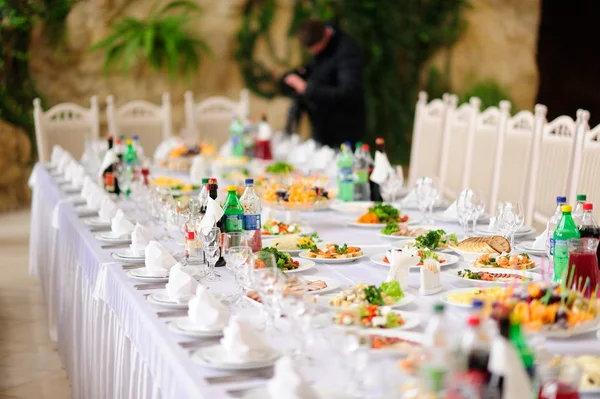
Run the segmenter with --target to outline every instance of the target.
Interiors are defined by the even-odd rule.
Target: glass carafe
[[[597,284],[600,283],[600,272],[596,252],[599,242],[597,238],[587,238],[577,239],[568,239],[569,255],[569,276],[571,273],[571,269],[574,269],[572,281],[575,288],[581,291],[583,295],[588,296],[595,290]],[[589,279],[589,284],[585,283]]]

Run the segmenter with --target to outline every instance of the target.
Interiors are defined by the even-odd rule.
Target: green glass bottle
[[[236,193],[236,186],[228,186],[228,193],[227,197],[223,206],[224,216],[224,233],[235,232],[243,232],[243,219],[244,211],[242,205],[241,205]]]
[[[569,205],[563,205],[561,208],[563,215],[559,223],[554,232],[553,239],[553,245],[554,249],[553,254],[553,270],[554,274],[553,279],[554,282],[561,283],[563,278],[566,278],[566,274],[568,273],[569,253],[567,242],[570,239],[576,239],[580,238],[580,233],[571,214],[573,208]]]
[[[509,336],[510,341],[517,350],[521,358],[524,367],[531,380],[533,380],[535,375],[535,359],[534,352],[528,344],[527,339],[523,333],[521,324],[514,320],[514,317],[511,317]]]

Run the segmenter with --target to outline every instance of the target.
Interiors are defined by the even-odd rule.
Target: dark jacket
[[[363,139],[366,129],[366,117],[361,50],[350,37],[340,30],[336,30],[324,50],[320,53],[314,56],[310,64],[287,73],[296,73],[308,81],[308,85],[304,94],[296,97],[296,107],[307,110],[310,118],[313,130],[313,138],[321,143],[335,148],[345,141],[355,142]],[[291,94],[295,93],[292,88],[283,83],[285,93]]]

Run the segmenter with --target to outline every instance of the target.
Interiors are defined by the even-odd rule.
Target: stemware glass
[[[469,222],[472,217],[474,212],[473,195],[473,191],[469,189],[465,189],[460,192],[456,202],[458,219],[463,229],[464,236],[467,237],[469,236],[468,228]]]
[[[263,303],[263,308],[265,312],[265,327],[268,333],[276,329],[275,322],[281,315],[280,299],[283,292],[283,288],[286,277],[277,267],[274,254],[258,252],[256,256],[254,267],[251,272],[251,284],[253,288],[260,296]]]
[[[502,219],[505,229],[507,238],[511,238],[510,239],[511,250],[514,246],[514,237],[516,232],[519,228],[523,226],[524,222],[524,213],[522,204],[518,201],[512,202],[505,202],[502,215]]]
[[[215,266],[220,254],[220,229],[217,227],[205,227],[198,230],[199,236],[206,260],[209,266],[209,270],[204,279],[210,282],[219,281],[221,276],[215,272]]]
[[[478,219],[484,214],[485,210],[485,200],[483,194],[479,191],[474,191],[472,196],[473,212],[473,234],[476,235],[476,231]]]
[[[432,215],[433,211],[433,207],[438,199],[440,194],[438,188],[437,179],[432,177],[421,177],[416,182],[415,193],[417,198],[418,206],[423,215],[423,224],[434,224]]]
[[[249,265],[249,259],[252,253],[252,249],[247,246],[235,246],[233,247],[223,248],[228,268],[233,271],[236,288],[236,292],[231,298],[234,305],[241,307],[246,307],[247,302],[243,299],[244,291],[242,280],[245,276],[245,274]]]
[[[403,171],[401,166],[397,166],[397,167],[393,169],[393,173],[390,173],[387,179],[383,182],[382,187],[382,195],[384,200],[388,201],[392,204],[395,204],[397,196],[400,194],[404,181]]]

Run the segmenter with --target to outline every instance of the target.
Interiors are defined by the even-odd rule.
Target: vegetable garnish
[[[455,234],[451,234],[447,235],[446,231],[439,229],[441,230],[430,230],[427,234],[416,237],[415,242],[415,246],[420,249],[427,249],[434,250],[440,247],[446,248],[450,244],[454,244],[454,245],[458,243],[458,238]]]

